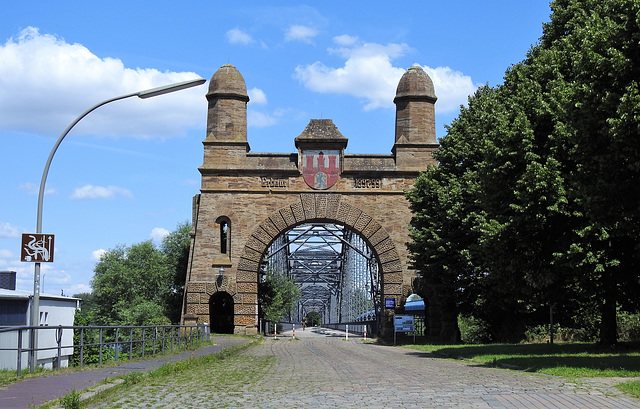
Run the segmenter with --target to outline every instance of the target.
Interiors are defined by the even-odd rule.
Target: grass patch
[[[616,385],[615,387],[631,396],[638,398],[640,398],[640,381],[631,381],[633,382],[628,382]]]
[[[0,370],[0,387],[4,386],[23,380],[44,375],[48,375],[53,374],[53,370],[46,370],[41,367],[35,369],[34,374],[30,373],[28,369],[24,370],[23,369],[20,377],[17,376],[17,371],[13,370]]]
[[[41,376],[48,376],[69,373],[81,372],[87,370],[98,367],[109,367],[118,365],[129,362],[140,362],[158,358],[160,357],[176,355],[189,350],[196,350],[203,347],[216,344],[213,335],[210,341],[198,341],[183,345],[181,348],[174,347],[173,353],[169,348],[162,352],[156,352],[156,354],[147,354],[145,358],[139,357],[134,357],[130,361],[127,354],[121,354],[117,362],[113,359],[105,359],[102,364],[95,363],[93,364],[86,364],[82,366],[71,366],[59,369],[45,369],[41,367],[36,367],[34,373],[30,373],[28,368],[21,370],[21,376],[17,377],[17,371],[13,370],[0,370],[0,387],[6,386],[24,380]],[[241,338],[246,336],[237,336]]]
[[[599,349],[593,344],[581,343],[572,343],[568,344],[499,344],[477,345],[405,345],[405,347],[438,354],[455,359],[466,359],[488,365],[503,365],[514,366],[526,371],[543,373],[567,377],[631,377],[640,376],[640,349],[637,345],[623,344],[621,352],[615,352]]]
[[[143,404],[159,407],[175,407],[175,403],[170,399],[181,399],[177,396],[168,396],[167,391],[172,391],[171,395],[182,395],[186,393],[191,395],[210,394],[206,399],[206,404],[211,405],[216,396],[228,393],[240,392],[254,381],[267,373],[266,368],[272,365],[275,358],[271,356],[265,357],[252,357],[240,353],[262,341],[260,338],[249,343],[225,349],[217,353],[204,356],[192,357],[185,361],[165,364],[157,369],[146,373],[137,373],[134,380],[131,374],[123,377],[126,381],[82,403],[92,407],[107,407],[111,408],[128,407],[138,407]],[[224,407],[219,405],[222,401],[210,407]],[[198,407],[198,402],[191,402],[194,406],[189,407]],[[191,399],[202,399],[201,395],[195,398]],[[167,399],[173,403],[168,404]]]

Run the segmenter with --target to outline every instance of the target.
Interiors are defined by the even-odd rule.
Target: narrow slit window
[[[228,222],[224,221],[220,221],[220,252],[223,254],[227,254],[228,243],[228,239],[229,227]]]
[[[219,227],[219,246],[220,254],[224,254],[230,257],[231,247],[231,223],[228,217],[224,216],[219,216],[216,221]]]

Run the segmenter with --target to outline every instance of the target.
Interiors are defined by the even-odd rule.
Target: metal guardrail
[[[358,321],[339,323],[323,323],[317,327],[332,329],[350,333],[355,335],[364,336],[366,331],[367,336],[371,337],[376,335],[377,321],[373,320],[369,320],[365,321]],[[278,327],[278,331],[302,330],[301,323],[298,323],[281,321],[277,323]],[[270,332],[273,333],[274,324],[272,322],[264,321],[261,325],[261,330],[265,335]]]
[[[144,358],[146,354],[164,353],[164,351],[185,348],[195,341],[210,340],[210,329],[207,324],[189,325],[131,326],[25,326],[0,328],[0,354],[4,351],[11,351],[16,353],[16,360],[17,376],[21,375],[23,365],[32,350],[29,346],[31,337],[36,330],[39,341],[35,356],[44,354],[46,359],[53,359],[55,369],[60,369],[63,356],[67,358],[73,357],[79,366],[84,366],[88,350],[92,348],[97,351],[99,365],[103,363],[104,355],[108,355],[106,359],[118,361],[123,354],[127,354],[130,361],[134,356]],[[51,342],[39,342],[46,339]]]
[[[323,323],[321,327],[342,331],[357,335],[364,336],[365,332],[366,332],[368,336],[374,336],[376,332],[374,331],[377,327],[377,321],[358,321],[342,323]]]

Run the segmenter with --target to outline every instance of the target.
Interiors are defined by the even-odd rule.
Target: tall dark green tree
[[[640,189],[635,186],[640,177],[639,154],[640,112],[638,79],[640,75],[640,2],[628,0],[559,0],[552,3],[551,22],[545,25],[540,43],[533,47],[525,60],[506,71],[504,84],[492,90],[479,90],[449,129],[436,156],[441,166],[436,170],[428,170],[409,195],[416,216],[412,222],[414,243],[410,248],[417,266],[436,290],[441,280],[451,287],[449,294],[468,292],[486,312],[488,305],[515,303],[529,310],[548,304],[577,309],[594,302],[600,306],[600,341],[604,346],[616,343],[616,307],[638,310],[639,264]],[[468,255],[469,266],[459,266],[460,254]],[[469,235],[448,232],[455,224]],[[458,307],[475,304],[458,298]],[[511,287],[513,291],[501,295],[501,290]],[[442,267],[456,266],[453,273]]]
[[[640,92],[640,3],[632,0],[613,0],[604,2],[592,0],[572,1],[564,0],[552,3],[553,19],[545,27],[540,48],[555,55],[558,62],[558,70],[568,95],[564,118],[569,130],[566,140],[570,166],[567,173],[570,200],[577,202],[579,212],[584,215],[584,223],[577,231],[580,238],[574,245],[570,254],[584,276],[591,279],[590,283],[601,300],[600,305],[601,315],[600,342],[606,346],[616,343],[616,309],[620,306],[637,310],[640,279],[638,265],[640,226],[640,191],[637,187],[640,176]]]
[[[408,245],[413,261],[413,266],[420,271],[427,297],[431,301],[430,308],[437,310],[442,319],[440,328],[431,328],[431,333],[448,340],[456,339],[457,330],[457,317],[459,313],[471,313],[481,285],[479,276],[482,270],[477,260],[475,250],[479,242],[478,230],[474,228],[481,210],[478,206],[479,167],[486,129],[479,126],[483,116],[491,117],[492,101],[495,97],[495,91],[483,86],[469,101],[470,109],[463,109],[461,114],[449,128],[447,136],[442,139],[440,148],[434,154],[440,166],[428,168],[416,181],[414,188],[407,193],[413,213],[410,235],[413,240]]]

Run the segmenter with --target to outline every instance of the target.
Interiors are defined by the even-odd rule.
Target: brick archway
[[[187,272],[182,315],[182,323],[207,322],[210,316],[209,297],[216,292],[223,291],[234,297],[234,333],[256,333],[258,321],[258,270],[265,250],[278,235],[304,222],[325,222],[341,224],[357,233],[369,244],[379,263],[381,297],[394,297],[399,307],[413,290],[416,273],[411,267],[406,243],[409,239],[410,208],[404,194],[427,166],[436,164],[432,154],[438,147],[435,135],[435,93],[431,79],[419,66],[412,66],[400,79],[394,101],[396,108],[395,136],[388,135],[391,154],[346,154],[348,141],[331,119],[311,119],[305,129],[294,139],[295,153],[252,153],[247,138],[247,103],[249,99],[243,77],[234,66],[225,63],[211,78],[207,95],[208,112],[203,164],[198,169],[202,176],[200,193],[194,197],[190,257]],[[394,309],[382,306],[382,334],[393,331],[391,324]],[[386,135],[369,135],[372,140],[383,142]]]
[[[236,307],[236,325],[252,325],[255,321],[255,312],[257,308],[257,285],[259,264],[268,247],[277,236],[300,224],[316,221],[337,223],[346,226],[363,237],[371,247],[380,263],[382,297],[401,298],[403,278],[401,260],[393,240],[382,225],[366,212],[351,204],[340,194],[300,194],[296,201],[270,214],[251,234],[245,245],[239,261],[236,278],[238,291],[238,300],[246,301]]]

